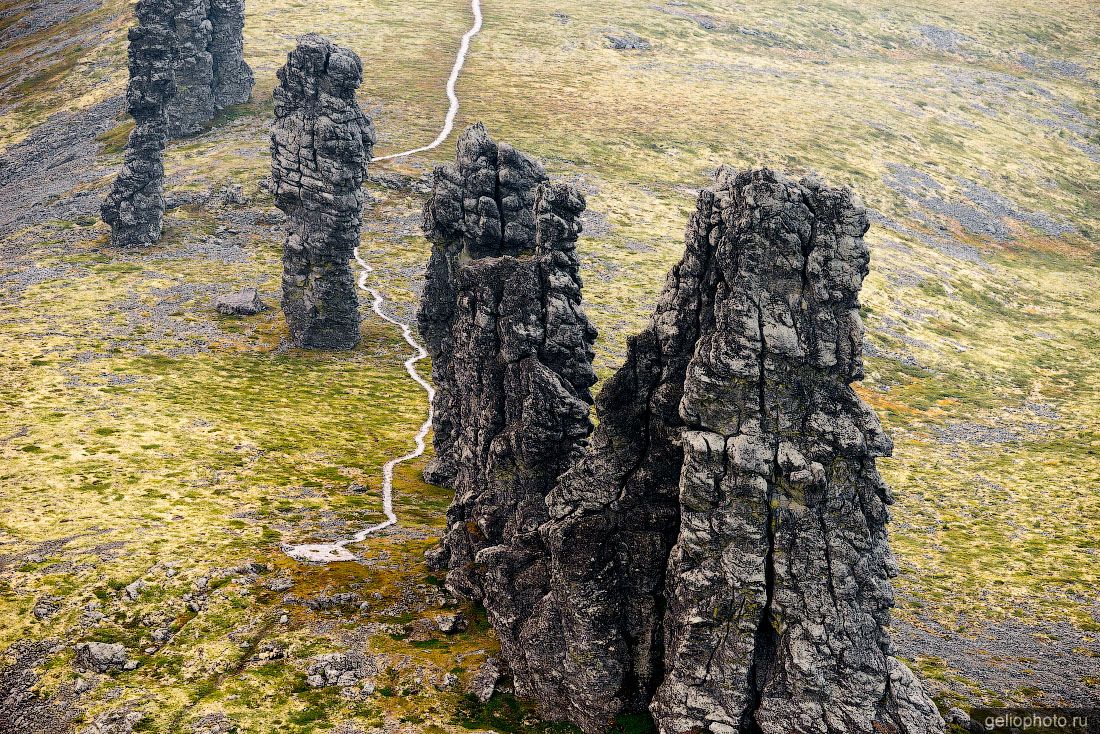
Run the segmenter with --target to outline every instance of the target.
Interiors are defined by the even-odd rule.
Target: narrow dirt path
[[[430,399],[427,419],[414,437],[414,449],[403,456],[391,460],[384,465],[382,490],[383,510],[387,520],[363,530],[348,539],[331,543],[284,546],[283,551],[292,558],[313,563],[326,563],[358,560],[357,556],[346,548],[350,545],[363,541],[372,534],[394,525],[399,521],[393,509],[393,482],[396,466],[423,456],[426,450],[426,439],[432,425],[435,390],[417,371],[416,364],[428,357],[426,349],[416,340],[411,326],[400,321],[386,312],[384,299],[378,290],[368,286],[369,277],[375,270],[360,256],[358,248],[354,252],[355,261],[362,267],[357,286],[373,298],[372,309],[377,316],[401,329],[404,339],[417,353],[404,362],[409,376],[424,389]],[[470,30],[464,35],[446,87],[449,106],[442,130],[434,141],[426,146],[399,153],[374,158],[371,162],[376,162],[406,157],[438,148],[451,135],[460,107],[456,86],[470,49],[472,41],[482,29],[483,19],[479,0],[472,0],[473,24]]]

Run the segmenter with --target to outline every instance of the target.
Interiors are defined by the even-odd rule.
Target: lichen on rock
[[[194,134],[204,129],[219,112],[230,106],[246,102],[250,99],[254,82],[253,73],[243,57],[244,0],[162,0],[173,6],[175,31],[177,38],[173,67],[177,91],[168,104],[169,136],[175,138]]]
[[[425,229],[434,245],[419,323],[431,354],[438,393],[436,415],[437,455],[448,460],[446,471],[455,490],[442,549],[451,591],[482,603],[500,639],[504,656],[514,668],[521,661],[520,636],[522,625],[547,590],[546,555],[537,529],[548,519],[545,498],[559,475],[576,459],[591,430],[592,345],[596,335],[581,307],[581,284],[576,246],[585,199],[570,185],[548,182],[540,164],[506,144],[496,144],[479,124],[466,131],[459,142],[457,163],[436,170],[433,194],[426,208]]]
[[[287,214],[287,233],[283,258],[283,307],[293,345],[304,348],[349,349],[357,344],[360,337],[358,303],[355,283],[349,264],[360,238],[363,200],[362,186],[376,138],[373,125],[360,109],[355,94],[362,81],[362,63],[356,54],[316,34],[304,35],[278,74],[280,83],[275,92],[275,121],[272,131],[272,185],[276,206]]]

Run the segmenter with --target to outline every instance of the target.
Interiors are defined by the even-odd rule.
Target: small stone
[[[641,51],[647,51],[652,49],[652,44],[648,41],[633,33],[628,31],[617,33],[604,34],[611,49],[622,51],[632,50]]]
[[[374,659],[360,652],[353,651],[345,653],[332,653],[316,657],[307,669],[307,684],[314,687],[338,686],[344,688],[358,686],[362,681],[375,675],[377,671]]]
[[[122,707],[96,716],[88,726],[80,730],[78,734],[133,734],[135,728],[145,720],[145,713],[137,711],[133,711],[126,707]]]
[[[125,587],[124,592],[126,597],[131,601],[135,601],[146,588],[146,585],[140,578]]]
[[[294,586],[294,582],[291,578],[285,577],[277,577],[267,581],[266,585],[269,590],[279,593],[287,591]]]
[[[441,615],[435,619],[439,630],[446,634],[450,634],[465,631],[468,627],[468,623],[464,616],[460,613]]]
[[[234,294],[222,296],[217,299],[215,307],[220,314],[228,316],[252,316],[268,310],[269,306],[263,302],[255,288],[250,288]]]
[[[249,204],[250,200],[243,192],[243,187],[237,184],[233,184],[223,188],[221,192],[222,200],[226,205],[244,206]]]
[[[32,609],[33,616],[40,621],[44,621],[58,612],[61,607],[61,599],[57,597],[47,595],[38,599]]]
[[[87,642],[76,645],[75,649],[76,653],[74,663],[77,668],[95,672],[106,672],[113,669],[122,669],[129,664],[124,646],[120,644],[114,644],[94,642]]]
[[[951,707],[945,718],[946,723],[955,725],[966,731],[972,731],[972,720],[969,714],[957,707]]]

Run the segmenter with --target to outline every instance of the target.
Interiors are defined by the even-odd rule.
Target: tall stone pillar
[[[168,134],[166,105],[175,93],[173,68],[176,44],[173,14],[162,0],[139,0],[135,10],[137,23],[128,33],[128,49],[130,79],[127,91],[127,105],[136,125],[129,138],[125,151],[124,165],[101,209],[102,220],[112,228],[111,244],[121,247],[148,246],[156,243],[161,237],[165,210],[163,157]]]
[[[276,119],[272,132],[272,178],[276,206],[287,214],[287,233],[283,258],[283,306],[292,344],[300,348],[351,349],[360,339],[357,288],[349,263],[360,240],[363,199],[362,186],[376,137],[373,125],[360,109],[355,94],[362,81],[362,63],[356,54],[316,34],[302,36],[295,51],[289,54],[287,64],[278,71],[279,85],[274,94]]]

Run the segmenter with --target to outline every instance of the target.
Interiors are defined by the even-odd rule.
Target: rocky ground
[[[273,76],[300,29],[325,33],[364,57],[362,103],[379,127],[378,155],[428,142],[438,128],[451,52],[470,21],[466,2],[293,3],[249,0],[246,55],[258,78],[255,99],[167,151],[169,211],[163,244],[142,252],[113,252],[94,216],[116,170],[129,126],[120,115],[125,76],[125,2],[3,0],[0,4],[0,615],[0,732],[335,732],[551,731],[504,691],[483,704],[494,678],[496,645],[479,610],[450,601],[422,559],[442,530],[449,493],[419,482],[416,465],[398,472],[398,528],[359,547],[364,563],[312,568],[283,557],[279,543],[336,538],[379,519],[379,466],[405,450],[424,413],[423,394],[400,368],[407,351],[397,332],[364,313],[363,342],[347,355],[308,354],[289,349],[277,300],[282,219],[266,190]],[[872,210],[872,274],[863,291],[869,374],[860,389],[898,445],[881,470],[898,495],[890,531],[901,569],[895,627],[898,652],[924,679],[942,707],[981,703],[1098,705],[1100,613],[1096,607],[1100,463],[1100,258],[1100,115],[1096,25],[1084,0],[1021,9],[1014,3],[960,3],[918,11],[883,3],[835,3],[794,12],[785,4],[578,2],[486,7],[486,23],[460,85],[463,124],[483,118],[494,137],[530,151],[589,196],[588,233],[579,244],[588,313],[599,330],[597,367],[604,378],[622,362],[625,336],[639,330],[682,247],[687,211],[717,164],[766,164],[854,185]],[[412,319],[429,247],[418,231],[431,166],[453,155],[447,145],[434,156],[373,167],[361,253],[380,270],[377,283],[402,319]],[[274,309],[245,318],[219,315],[215,301],[249,287]]]

